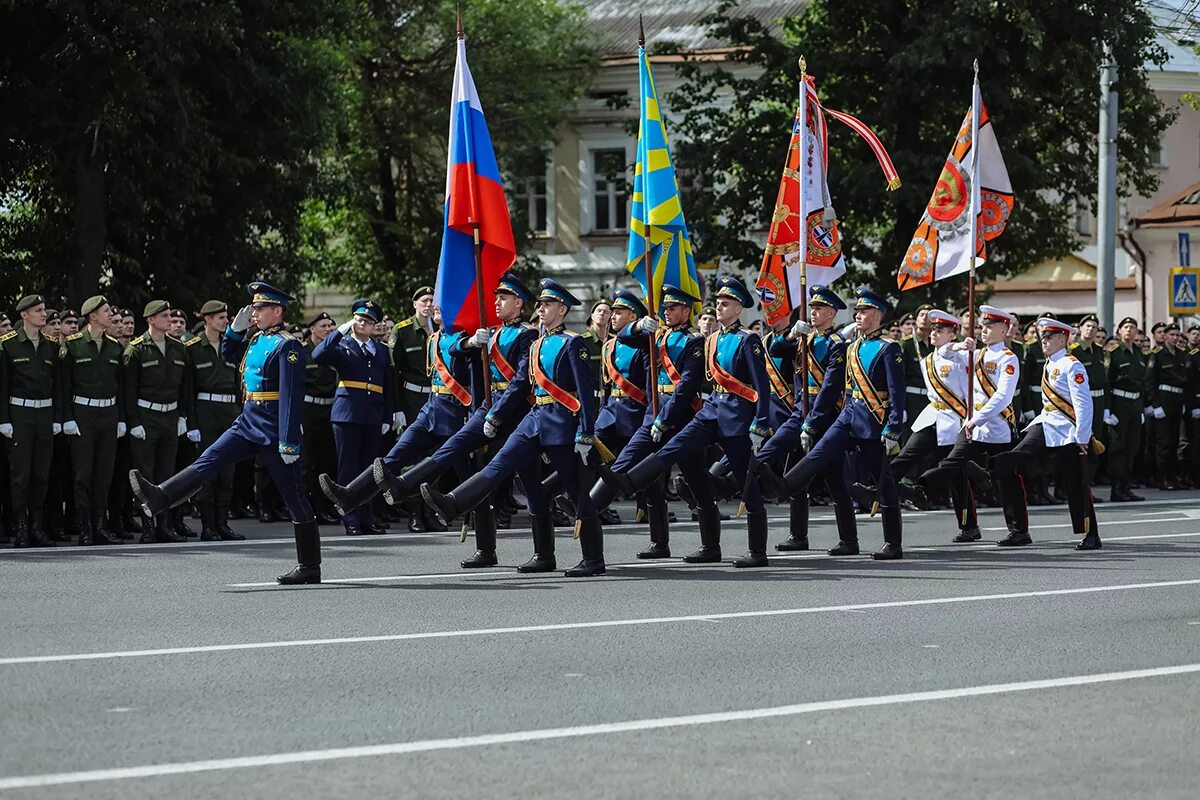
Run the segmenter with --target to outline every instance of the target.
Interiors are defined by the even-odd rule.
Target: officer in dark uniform
[[[337,458],[330,416],[338,381],[337,371],[331,366],[317,363],[312,360],[312,352],[335,328],[335,320],[327,313],[321,312],[308,323],[309,339],[304,348],[309,360],[306,366],[306,376],[302,438],[305,487],[320,524],[334,524],[341,521],[320,489],[318,481],[320,474],[337,472]]]
[[[428,340],[435,330],[433,319],[433,286],[422,286],[416,290],[412,298],[414,314],[396,324],[390,335],[388,345],[392,355],[397,392],[397,415],[394,421],[398,433],[415,419],[431,393],[431,380],[426,361]],[[442,529],[420,500],[406,504],[410,519],[409,528],[412,532]]]
[[[537,308],[541,334],[516,372],[531,375],[536,403],[484,469],[445,495],[428,483],[421,485],[422,496],[445,524],[478,506],[514,471],[521,475],[533,524],[535,556],[517,569],[522,572],[546,572],[556,569],[553,526],[548,499],[541,489],[541,465],[543,456],[557,472],[578,514],[576,526],[581,541],[582,561],[563,573],[570,578],[605,574],[601,525],[580,478],[581,468],[593,451],[596,410],[592,373],[586,349],[578,335],[565,329],[563,322],[570,308],[580,302],[558,282],[547,278],[541,280]]]
[[[192,338],[186,346],[193,393],[187,416],[189,422],[188,439],[203,450],[212,446],[223,433],[232,426],[240,413],[239,393],[241,380],[238,371],[238,364],[225,361],[221,356],[221,340],[228,323],[228,309],[226,303],[211,299],[200,308],[204,323],[201,334]],[[244,540],[244,536],[233,531],[228,524],[230,506],[232,501],[234,469],[230,467],[216,472],[212,479],[205,482],[195,498],[202,522],[201,540]]]
[[[121,540],[107,527],[104,519],[115,462],[118,438],[125,433],[120,375],[122,352],[120,344],[107,333],[111,324],[111,307],[104,296],[92,296],[83,303],[82,314],[86,322],[84,329],[67,336],[59,352],[59,410],[63,432],[70,446],[73,471],[75,504],[79,527],[80,546],[120,544]]]
[[[191,393],[186,350],[179,341],[168,335],[171,325],[170,306],[165,300],[154,300],[146,305],[143,314],[149,330],[131,341],[124,354],[124,412],[131,440],[131,460],[134,467],[153,481],[164,481],[173,473],[179,437],[187,433],[187,422],[181,411],[186,409]],[[143,520],[142,542],[183,542],[185,537],[171,529],[165,516],[159,516],[152,520]]]
[[[67,542],[79,532],[76,524],[70,444],[67,438],[61,435],[61,411],[56,386],[53,449],[44,505],[43,528],[47,538],[54,542]],[[61,312],[47,308],[47,324],[43,330],[43,336],[53,344],[57,352],[63,341]]]
[[[0,435],[4,439],[10,470],[11,499],[15,544],[17,548],[54,546],[44,532],[43,517],[47,483],[50,474],[55,428],[62,429],[55,419],[54,396],[57,368],[57,346],[43,335],[47,317],[44,299],[38,295],[28,295],[19,299],[16,310],[22,320],[17,328],[0,338]]]
[[[393,410],[392,383],[389,377],[390,361],[386,348],[371,338],[372,331],[382,318],[382,309],[370,299],[361,298],[351,305],[351,319],[341,325],[313,349],[312,357],[316,363],[333,367],[338,372],[338,382],[331,417],[338,456],[338,479],[344,484],[367,471],[380,450],[382,437],[390,429]],[[343,521],[347,535],[382,534],[386,530],[374,521],[370,504],[343,507]],[[368,485],[373,487],[373,480],[367,475]]]
[[[603,479],[619,492],[628,496],[649,487],[674,464],[696,459],[710,444],[720,444],[736,481],[743,486],[743,499],[747,515],[748,553],[733,562],[735,567],[758,567],[767,565],[766,549],[767,527],[766,512],[756,478],[747,479],[752,454],[772,433],[769,422],[771,388],[765,365],[766,355],[760,338],[742,327],[739,318],[743,310],[754,307],[753,297],[740,279],[729,275],[717,278],[716,305],[720,329],[705,340],[705,366],[714,383],[713,394],[685,426],[659,449],[625,472],[602,471]],[[690,563],[712,563],[721,561],[719,520],[701,524],[701,548],[683,559]],[[655,329],[657,320],[647,318],[648,328]],[[695,495],[699,487],[692,485]]]
[[[205,481],[238,461],[257,455],[264,461],[288,507],[293,523],[298,560],[296,568],[278,578],[279,584],[318,584],[321,578],[319,529],[304,491],[300,461],[300,427],[303,410],[305,355],[299,341],[286,332],[283,317],[285,306],[295,298],[264,282],[253,282],[247,287],[253,302],[240,310],[222,337],[221,356],[224,361],[241,363],[244,408],[230,429],[224,432],[192,465],[158,486],[133,469],[129,479],[139,503],[148,515],[157,515],[195,495]],[[247,333],[252,322],[259,330],[247,340]]]
[[[1125,317],[1117,328],[1119,344],[1109,355],[1107,382],[1110,393],[1110,407],[1105,421],[1110,430],[1107,452],[1112,502],[1139,501],[1145,499],[1133,493],[1131,482],[1133,467],[1141,443],[1143,428],[1143,408],[1145,404],[1147,360],[1135,343],[1139,325],[1133,317]]]
[[[1107,440],[1106,429],[1111,426],[1104,424],[1110,416],[1106,400],[1107,392],[1107,355],[1102,346],[1095,343],[1096,335],[1099,328],[1099,319],[1094,313],[1084,316],[1078,323],[1079,339],[1070,346],[1069,352],[1083,364],[1087,373],[1090,390],[1093,400],[1093,409],[1096,435],[1102,442]],[[1088,482],[1097,472],[1099,455],[1088,455]]]
[[[1182,488],[1176,479],[1179,466],[1177,452],[1181,422],[1187,406],[1186,390],[1189,385],[1190,358],[1181,346],[1181,334],[1178,325],[1172,324],[1165,327],[1164,346],[1152,355],[1148,364],[1147,386],[1148,402],[1155,432],[1155,459],[1157,488],[1171,490]]]
[[[772,354],[798,364],[794,368],[796,388],[800,398],[791,414],[755,455],[754,468],[772,486],[778,487],[778,475],[785,471],[787,458],[806,453],[837,417],[845,390],[845,340],[835,329],[835,320],[838,312],[847,308],[843,300],[827,287],[814,286],[809,289],[809,321],[797,321],[787,336],[771,342]],[[789,537],[775,546],[778,551],[800,551],[808,549],[809,494],[807,490],[789,498]],[[849,494],[833,497],[835,514],[840,519],[847,515],[853,521],[854,509]],[[796,360],[802,356],[807,362],[807,370],[802,370]],[[806,341],[803,354],[799,353],[798,341],[803,337]],[[845,486],[845,481],[831,483],[835,491]]]
[[[889,470],[881,468],[889,456],[899,452],[905,393],[903,354],[899,345],[882,337],[882,323],[892,307],[883,297],[866,287],[856,290],[855,318],[858,337],[846,349],[846,389],[843,407],[837,418],[808,454],[783,477],[786,488],[791,496],[801,493],[818,474],[823,474],[834,498],[848,494],[842,460],[849,450],[856,449],[868,473],[877,475],[885,546],[872,555],[877,560],[902,559],[902,523],[896,481]],[[859,544],[853,514],[838,515],[839,543],[828,552],[834,556],[859,554]]]

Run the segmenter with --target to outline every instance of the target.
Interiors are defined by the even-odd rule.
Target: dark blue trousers
[[[377,456],[380,449],[383,436],[380,424],[362,424],[342,422],[333,422],[332,426],[338,457],[337,479],[340,484],[347,485],[367,468]],[[347,513],[343,519],[346,525],[360,527],[374,523],[371,503],[367,502]]]
[[[860,439],[852,437],[848,425],[838,419],[788,475],[805,487],[819,474],[824,476],[832,499],[837,504],[850,503],[846,470],[844,466],[847,455],[854,449],[858,455],[853,459],[863,472],[870,475],[872,482],[877,481],[885,450],[880,439]],[[885,506],[898,506],[898,492],[895,478],[889,470],[881,488],[881,503]]]
[[[300,461],[290,464],[284,464],[279,454],[277,444],[262,446],[244,438],[231,429],[222,434],[191,466],[206,480],[211,480],[222,471],[230,468],[239,462],[257,456],[269,473],[288,509],[293,523],[311,522],[315,517],[303,485],[303,469]]]
[[[645,458],[661,450],[662,444],[654,442],[651,433],[651,426],[648,424],[638,429],[622,449],[610,468],[615,472],[626,472]],[[706,464],[700,457],[679,462],[680,470],[700,507],[708,508],[715,505],[708,477]],[[661,491],[657,484],[646,491],[648,502],[666,502],[660,499]]]
[[[563,489],[574,504],[578,518],[584,519],[596,516],[587,487],[581,486],[581,462],[572,445],[543,446],[537,434],[526,431],[526,426],[519,426],[499,451],[481,471],[493,491],[507,478],[514,474],[519,475],[525,488],[528,510],[531,515],[547,514],[551,511],[550,500],[542,486],[542,459],[544,455],[551,469],[557,472]]]
[[[699,464],[703,467],[703,452],[710,445],[719,444],[738,484],[743,486],[743,500],[748,513],[765,513],[765,506],[756,480],[747,483],[748,468],[752,453],[750,437],[746,434],[731,436],[725,435],[715,418],[694,418],[681,430],[662,446],[656,455],[670,463],[677,463],[685,470],[685,464]],[[689,486],[695,491],[696,483],[688,476]],[[707,487],[707,480],[705,475],[699,482]]]

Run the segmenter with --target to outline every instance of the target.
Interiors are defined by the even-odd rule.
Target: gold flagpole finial
[[[798,61],[799,66],[802,80],[806,77],[806,58],[803,56],[801,56]]]
[[[973,71],[975,80],[978,81],[979,69],[979,63],[978,59],[973,59]]]

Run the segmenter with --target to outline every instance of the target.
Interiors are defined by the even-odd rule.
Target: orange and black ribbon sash
[[[504,356],[499,346],[499,335],[500,331],[498,328],[493,334],[489,350],[489,362],[494,365],[506,381],[512,381],[516,373],[515,369],[507,360]]]
[[[976,377],[980,387],[986,398],[990,398],[995,394],[998,389],[996,382],[986,373],[984,366],[985,361],[981,358],[976,365]],[[1003,418],[1011,425],[1016,425],[1016,416],[1011,406],[1006,406],[1002,411]]]
[[[965,420],[969,414],[964,400],[958,397],[944,381],[942,381],[936,370],[934,358],[934,354],[930,353],[925,359],[926,371],[931,387],[941,400],[961,419]]]
[[[862,341],[856,341],[848,350],[847,364],[854,384],[870,412],[880,424],[884,423],[888,404],[888,400],[878,392],[869,379],[862,363],[859,351]]]
[[[1043,397],[1048,401],[1044,410],[1056,409],[1065,415],[1072,423],[1076,423],[1076,416],[1074,408],[1069,399],[1065,398],[1056,391],[1050,382],[1045,370],[1049,367],[1049,363],[1043,371],[1041,385]]]
[[[669,354],[667,342],[671,330],[659,329],[658,334],[659,339],[658,352],[658,358],[661,369],[666,372],[672,385],[677,386],[682,382],[682,376],[673,362]],[[699,411],[703,404],[703,399],[696,395],[692,401],[693,412]],[[658,380],[656,375],[653,380]]]
[[[825,371],[824,367],[816,356],[814,349],[815,338],[817,334],[814,332],[809,335],[806,349],[806,356],[808,364],[808,372],[814,382],[818,387],[822,385],[824,380]]]
[[[602,362],[605,367],[610,381],[627,396],[641,405],[646,405],[647,400],[645,391],[634,384],[618,369],[612,359],[617,339],[613,338],[607,341],[602,350]]]
[[[443,359],[440,348],[441,331],[437,331],[429,340],[429,351],[432,364],[442,382],[456,399],[464,406],[470,406],[472,397],[469,390],[459,382],[455,378]]]
[[[716,357],[718,340],[723,334],[719,332],[710,335],[706,342],[706,361],[709,373],[716,384],[731,394],[736,395],[749,402],[756,403],[758,399],[758,394],[757,390],[743,382],[720,366]]]
[[[781,399],[789,409],[793,409],[795,403],[792,388],[790,382],[785,380],[777,367],[768,347],[764,347],[764,354],[767,372],[770,380],[773,394]]]
[[[562,405],[574,414],[580,413],[581,405],[580,400],[574,395],[557,385],[542,369],[540,361],[540,350],[544,339],[539,339],[531,345],[530,362],[530,369],[532,378],[553,400]]]

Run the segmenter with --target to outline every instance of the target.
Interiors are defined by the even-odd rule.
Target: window
[[[537,236],[545,237],[550,235],[548,182],[546,172],[540,175],[516,180],[513,201],[516,213],[526,219],[530,232]]]
[[[1084,196],[1081,196],[1076,199],[1075,205],[1075,229],[1078,234],[1084,237],[1090,237],[1095,235],[1095,218],[1092,212],[1091,207],[1090,199]]]
[[[628,223],[628,177],[629,167],[624,147],[592,150],[592,229],[598,231],[626,231]]]

